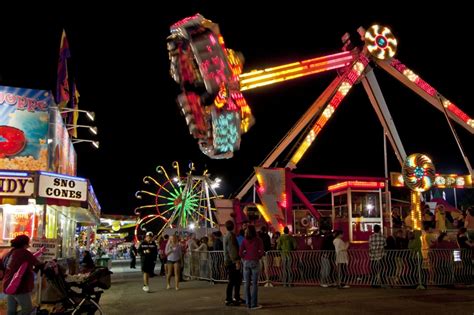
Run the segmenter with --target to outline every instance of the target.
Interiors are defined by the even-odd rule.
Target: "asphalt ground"
[[[467,287],[451,289],[431,287],[426,290],[421,290],[406,288],[380,288],[352,287],[348,289],[328,288],[310,286],[280,287],[259,287],[259,302],[264,308],[257,310],[249,310],[244,306],[228,306],[224,304],[226,284],[211,284],[206,281],[187,281],[180,284],[180,290],[166,290],[165,278],[159,276],[150,279],[150,292],[146,293],[142,289],[142,276],[139,270],[129,269],[127,265],[113,264],[112,287],[104,293],[100,303],[106,314],[245,314],[249,313],[294,315],[299,314],[394,314],[402,315],[409,314],[474,314],[474,289]]]

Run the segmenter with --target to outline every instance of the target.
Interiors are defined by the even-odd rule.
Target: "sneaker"
[[[237,304],[246,304],[246,301],[244,299],[240,298],[237,300],[234,299],[234,303]]]
[[[328,288],[329,286],[326,284],[320,284],[320,286],[324,288]]]
[[[175,290],[178,291],[179,289],[179,287],[176,287]]]
[[[170,285],[167,285],[166,289],[168,290],[172,287]]]
[[[234,301],[225,301],[225,305],[228,306],[235,306]]]
[[[143,291],[148,292],[149,292],[149,286],[145,285],[143,287]]]
[[[350,286],[349,285],[345,285],[341,287],[344,289],[350,288]]]
[[[250,310],[255,310],[263,308],[262,307],[262,305],[256,305],[258,306],[250,307]]]
[[[267,282],[264,286],[265,287],[273,287],[273,284],[271,282]]]

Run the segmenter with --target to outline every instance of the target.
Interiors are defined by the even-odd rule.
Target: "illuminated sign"
[[[63,176],[58,174],[48,173],[42,172],[39,178],[39,185],[38,192],[39,196],[44,197],[51,198],[68,200],[85,201],[87,200],[87,186],[88,188],[87,180],[81,178],[69,176]]]
[[[443,188],[473,188],[471,175],[444,174],[436,174],[434,182],[432,187]],[[391,186],[396,187],[405,187],[402,174],[401,173],[391,172],[390,175],[391,182]]]
[[[59,245],[59,241],[56,239],[32,239],[31,242],[31,246],[30,251],[34,252],[33,253],[37,251],[43,247],[45,248],[43,254],[40,255],[39,258],[43,262],[52,260],[57,258],[57,254]]]
[[[345,189],[349,188],[370,189],[378,189],[386,187],[384,182],[357,181],[346,181],[348,182],[344,182],[329,186],[328,189],[329,191],[333,191]]]
[[[12,239],[19,235],[26,235],[31,238],[33,234],[35,220],[34,209],[28,206],[15,207],[9,206],[4,206],[3,211],[4,218],[3,221],[3,240]]]
[[[0,196],[26,196],[28,197],[34,194],[34,183],[33,178],[29,177],[5,177],[1,176],[0,179]]]

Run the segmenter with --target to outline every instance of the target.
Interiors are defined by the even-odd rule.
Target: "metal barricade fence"
[[[272,251],[267,252],[260,262],[260,283],[267,283],[289,285],[313,285],[330,286],[342,283],[349,285],[362,286],[388,286],[397,287],[412,286],[468,284],[474,284],[473,251],[466,249],[432,249],[427,252],[404,250],[385,250],[380,260],[370,260],[367,250],[348,250],[348,264],[342,268],[335,263],[335,251],[294,251],[290,252]],[[223,251],[186,253],[184,260],[184,275],[192,279],[199,279],[217,282],[227,282],[227,275],[224,260]]]

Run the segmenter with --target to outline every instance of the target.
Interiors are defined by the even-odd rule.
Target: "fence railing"
[[[259,278],[261,283],[308,285],[337,285],[341,283],[358,286],[412,286],[474,284],[474,255],[472,250],[466,249],[433,249],[426,252],[406,250],[385,250],[380,260],[370,260],[368,250],[348,250],[348,264],[344,266],[337,266],[334,251],[293,251],[286,254],[279,251],[270,251],[260,260],[260,273]],[[218,282],[227,282],[227,275],[222,251],[204,251],[187,253],[184,258],[184,276],[194,279],[200,279]]]

